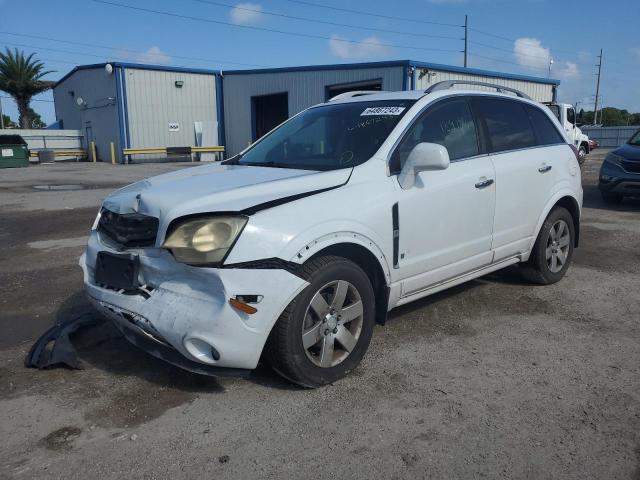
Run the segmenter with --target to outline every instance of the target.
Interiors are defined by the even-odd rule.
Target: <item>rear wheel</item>
[[[375,312],[373,288],[365,272],[354,263],[341,257],[323,256],[311,260],[304,265],[310,284],[290,303],[276,323],[268,339],[266,347],[266,358],[276,371],[293,382],[306,387],[315,388],[335,381],[343,377],[359,364],[369,345],[375,322]]]
[[[533,248],[529,261],[522,266],[522,272],[525,278],[535,283],[546,285],[558,282],[565,274],[571,262],[574,249],[575,229],[573,218],[567,209],[560,207],[555,207],[550,213],[542,226]]]

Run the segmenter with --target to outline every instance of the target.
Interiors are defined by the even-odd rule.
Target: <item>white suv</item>
[[[384,323],[388,310],[518,262],[529,280],[546,285],[559,281],[567,271],[578,239],[582,192],[577,156],[548,109],[516,91],[465,90],[451,89],[456,82],[443,82],[423,91],[384,93],[356,92],[300,112],[231,160],[161,175],[125,187],[105,198],[81,261],[86,289],[93,304],[117,324],[130,341],[164,360],[196,372],[216,375],[249,373],[263,357],[283,376],[303,386],[315,387],[338,380],[358,365],[366,351],[376,322]]]

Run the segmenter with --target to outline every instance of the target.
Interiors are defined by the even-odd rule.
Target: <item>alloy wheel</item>
[[[567,260],[569,252],[571,237],[570,229],[566,222],[561,219],[555,222],[550,229],[546,244],[545,257],[549,270],[553,273],[557,273],[562,270]]]
[[[354,285],[344,280],[336,280],[325,285],[316,292],[306,310],[302,330],[302,340],[306,355],[316,366],[323,368],[329,368],[337,365],[346,359],[356,346],[363,328],[363,304],[360,294]]]

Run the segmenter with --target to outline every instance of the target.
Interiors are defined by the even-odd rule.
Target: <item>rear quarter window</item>
[[[475,99],[474,106],[485,123],[489,139],[489,143],[493,152],[498,152],[526,148],[536,146],[536,139],[532,124],[522,102],[502,98],[480,97]]]
[[[524,105],[527,111],[535,132],[537,145],[543,146],[562,143],[566,143],[565,139],[559,132],[549,117],[537,107],[530,105]]]

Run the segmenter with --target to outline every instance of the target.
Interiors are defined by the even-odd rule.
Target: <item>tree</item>
[[[0,89],[13,97],[17,104],[19,115],[19,124],[20,128],[29,128],[30,124],[29,110],[32,97],[49,89],[53,86],[54,82],[48,81],[41,79],[46,75],[53,71],[45,71],[43,63],[33,58],[35,54],[31,54],[27,56],[23,52],[16,49],[12,53],[7,47],[4,52],[0,52]]]
[[[31,108],[29,106],[28,113],[29,119],[28,128],[39,129],[43,129],[47,127],[47,125],[42,119],[40,115]]]
[[[11,119],[8,115],[3,114],[2,116],[3,124],[5,129],[10,128],[8,129],[15,128],[16,128],[16,125]]]

